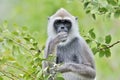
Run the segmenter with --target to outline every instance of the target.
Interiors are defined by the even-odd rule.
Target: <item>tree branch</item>
[[[115,45],[120,43],[120,40],[119,40],[114,43],[103,48],[100,48],[100,50],[108,49],[114,46]]]

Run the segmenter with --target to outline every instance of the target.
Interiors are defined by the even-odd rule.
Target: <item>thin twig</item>
[[[120,43],[120,40],[118,40],[118,41],[107,47],[110,48],[119,43]]]
[[[33,57],[33,53],[28,49],[21,43],[19,43],[14,40],[10,38],[5,37],[5,38],[10,40],[22,47],[26,50],[32,54]]]
[[[5,64],[16,69],[28,74],[34,79],[36,78],[25,70],[14,66],[9,64]]]
[[[19,77],[15,75],[10,72],[5,72],[7,71],[0,70],[1,73],[9,74],[14,77],[18,79]]]
[[[3,75],[4,76],[5,76],[13,80],[16,80],[14,78],[10,76],[5,73],[0,71]]]
[[[114,46],[115,45],[120,43],[120,40],[119,40],[114,43],[103,48],[100,48],[100,50],[108,49]]]

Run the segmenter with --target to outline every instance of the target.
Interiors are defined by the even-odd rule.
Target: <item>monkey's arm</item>
[[[45,59],[49,57],[48,56],[49,54],[53,54],[53,52],[56,56],[55,50],[56,50],[57,43],[58,44],[63,41],[67,39],[67,33],[64,32],[58,33],[58,36],[57,34],[55,38],[49,38],[46,45],[44,56]],[[49,65],[48,61],[43,61],[43,68],[47,67]]]
[[[85,77],[91,78],[95,78],[96,74],[96,73],[95,69],[88,65],[82,64],[71,63],[67,63],[62,65],[56,70],[59,72],[63,73],[67,72],[71,72],[81,75]]]
[[[48,40],[45,51],[45,58],[47,58],[49,54],[55,53],[56,48],[57,44],[58,44],[63,41],[67,40],[67,33],[65,32],[60,32],[62,33],[58,33],[55,38],[51,39],[48,39]]]
[[[48,57],[48,55],[53,53],[55,48],[55,44],[54,41],[53,41],[49,39],[48,39],[44,53],[44,58],[47,59]],[[49,66],[49,64],[47,60],[46,60],[42,62],[43,68],[43,69]]]

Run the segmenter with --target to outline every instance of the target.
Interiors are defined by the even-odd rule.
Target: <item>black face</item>
[[[72,23],[68,20],[57,20],[54,22],[54,26],[56,33],[63,32],[69,32],[70,28],[71,30]]]

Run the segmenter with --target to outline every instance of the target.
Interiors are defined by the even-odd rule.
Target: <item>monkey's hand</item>
[[[62,32],[58,33],[58,34],[55,38],[55,43],[57,44],[61,42],[63,42],[67,40],[67,36],[68,36],[66,32]]]
[[[56,71],[57,72],[63,73],[68,72],[70,72],[69,63],[64,63],[66,64],[63,64],[59,66],[57,66]]]

